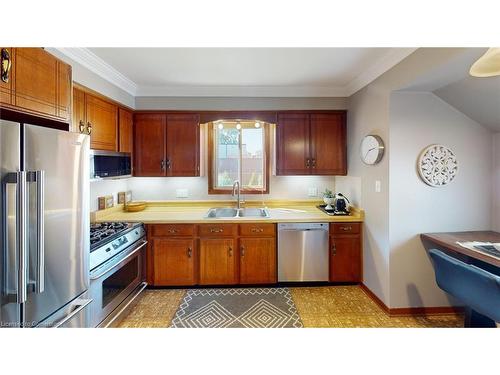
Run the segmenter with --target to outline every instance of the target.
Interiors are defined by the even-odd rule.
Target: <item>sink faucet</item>
[[[232,196],[234,197],[235,193],[236,190],[237,192],[237,209],[240,209],[241,204],[240,199],[240,184],[239,180],[235,180],[233,184]]]

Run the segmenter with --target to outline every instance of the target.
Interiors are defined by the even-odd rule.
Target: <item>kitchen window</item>
[[[260,194],[269,192],[268,182],[269,178],[269,144],[270,124],[256,120],[226,120],[220,120],[210,124],[209,139],[209,194],[228,194],[232,192],[233,183],[238,180],[241,184],[241,193],[250,194]]]

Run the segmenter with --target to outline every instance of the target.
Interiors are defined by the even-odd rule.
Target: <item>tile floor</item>
[[[407,316],[390,317],[358,286],[329,286],[327,287],[312,287],[290,288],[296,306],[305,327],[409,327],[463,327],[463,317],[459,315]],[[168,327],[181,301],[185,294],[185,290],[175,289],[166,289],[162,290],[146,290],[137,304],[130,312],[128,316],[121,322],[120,327]]]

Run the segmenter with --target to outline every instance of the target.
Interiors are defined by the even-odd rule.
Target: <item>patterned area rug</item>
[[[301,328],[303,325],[288,288],[229,288],[227,289],[194,289],[187,292],[172,321],[171,327],[185,328]]]

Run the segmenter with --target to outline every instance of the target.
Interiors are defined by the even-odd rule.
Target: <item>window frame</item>
[[[207,170],[208,174],[208,194],[221,194],[225,195],[233,193],[231,189],[224,189],[215,187],[214,183],[215,163],[215,142],[214,138],[216,127],[216,123],[211,121],[208,125],[208,166]],[[264,165],[265,171],[264,175],[265,181],[265,189],[256,189],[240,188],[240,194],[269,194],[270,176],[270,146],[271,124],[265,121],[255,120],[262,123],[264,138],[264,148],[265,156]],[[236,120],[231,119],[226,120],[233,122]],[[241,120],[245,122],[249,120]]]

